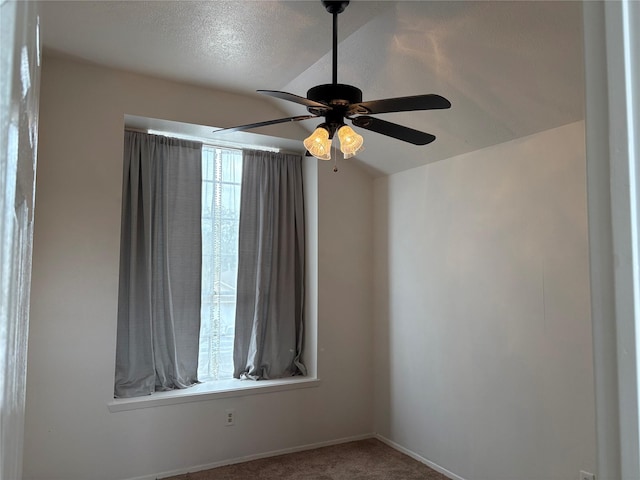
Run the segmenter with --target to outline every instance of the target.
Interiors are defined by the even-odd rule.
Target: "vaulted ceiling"
[[[416,146],[361,129],[366,148],[356,159],[375,174],[389,174],[535,133],[582,119],[584,94],[581,1],[445,1],[385,1],[375,2],[354,0],[338,18],[338,81],[360,87],[366,100],[437,92],[451,101],[452,109],[382,114],[380,118],[434,134],[438,140],[426,146]],[[111,67],[256,96],[256,89],[283,90],[302,96],[313,86],[331,82],[332,19],[319,1],[43,1],[40,6],[44,49]],[[307,114],[303,106],[270,97],[264,98],[281,109],[284,116]],[[245,113],[246,124],[271,119],[257,118],[249,111]],[[319,122],[307,119],[302,125],[311,132]]]

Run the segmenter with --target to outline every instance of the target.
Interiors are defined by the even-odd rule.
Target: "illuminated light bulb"
[[[303,141],[305,148],[315,157],[321,160],[330,160],[331,158],[330,152],[331,148],[331,139],[329,139],[329,131],[320,125],[310,136]]]
[[[344,155],[345,159],[351,158],[363,150],[363,137],[355,132],[351,127],[344,125],[337,131],[340,144],[340,148]]]

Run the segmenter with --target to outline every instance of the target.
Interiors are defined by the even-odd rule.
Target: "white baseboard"
[[[465,480],[464,478],[457,475],[451,472],[437,464],[398,444],[379,434],[375,434],[374,437],[379,440],[391,447],[408,456],[422,463],[444,475],[453,480]]]
[[[129,480],[155,480],[188,473],[192,473],[204,470],[265,458],[308,450],[371,438],[376,436],[372,433],[349,437],[293,447],[256,454],[205,464],[147,475],[126,479]]]

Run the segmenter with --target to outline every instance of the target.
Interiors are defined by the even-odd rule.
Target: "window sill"
[[[293,377],[291,378],[259,381],[234,379],[204,382],[185,389],[175,390],[164,392],[157,392],[152,395],[141,397],[112,399],[108,404],[109,412],[116,412],[155,407],[159,406],[244,396],[276,392],[296,389],[316,387],[320,384],[320,380],[316,378],[304,377]]]

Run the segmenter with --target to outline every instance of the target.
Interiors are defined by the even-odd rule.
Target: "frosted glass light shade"
[[[318,127],[312,134],[303,141],[305,148],[315,157],[321,160],[330,160],[331,156],[330,154],[331,146],[331,139],[329,139],[329,133],[324,127]]]
[[[345,160],[354,156],[363,149],[363,137],[355,132],[351,127],[344,125],[337,132],[340,143],[340,148],[344,155]]]

